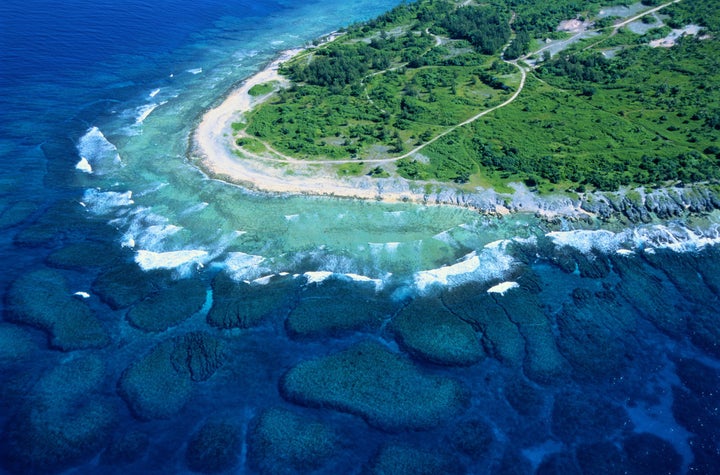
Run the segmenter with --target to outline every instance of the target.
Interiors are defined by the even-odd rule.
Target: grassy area
[[[259,154],[267,152],[267,148],[264,143],[259,140],[255,138],[249,137],[244,137],[236,139],[236,145],[242,149],[254,154]]]
[[[277,86],[277,81],[273,81],[254,85],[248,92],[249,95],[254,97],[263,96],[272,92],[276,90]]]

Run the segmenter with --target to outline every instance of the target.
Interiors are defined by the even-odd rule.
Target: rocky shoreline
[[[450,205],[471,208],[485,214],[534,213],[540,217],[551,220],[562,218],[574,220],[598,219],[602,221],[616,220],[633,224],[649,223],[656,219],[663,220],[706,214],[720,209],[720,185],[707,183],[680,185],[652,189],[644,187],[622,189],[614,192],[590,192],[580,193],[575,196],[565,195],[541,195],[518,183],[511,183],[514,193],[503,193],[490,189],[480,189],[474,192],[469,192],[450,186],[437,185],[434,191],[422,194],[410,192],[414,197],[407,200],[432,205]],[[384,191],[393,196],[409,191],[397,189],[397,180],[388,179],[382,186],[378,186],[378,199],[383,200]]]

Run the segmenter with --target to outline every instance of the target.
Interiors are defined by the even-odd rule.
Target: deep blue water
[[[720,464],[720,311],[720,258],[716,217],[612,229],[568,223],[550,225],[533,216],[484,217],[463,209],[254,194],[204,177],[187,157],[188,137],[201,112],[277,54],[355,21],[367,20],[400,2],[394,0],[216,1],[116,2],[5,0],[0,6],[0,236],[2,315],[0,323],[0,472],[5,473],[543,473],[712,473]],[[75,168],[82,157],[98,165],[91,176]]]

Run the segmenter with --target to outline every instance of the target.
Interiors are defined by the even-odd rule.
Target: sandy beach
[[[381,199],[385,201],[422,201],[423,195],[411,191],[408,182],[400,178],[391,181],[373,179],[369,177],[339,178],[327,165],[299,162],[284,164],[254,156],[240,157],[234,151],[232,123],[241,120],[241,116],[264,99],[251,96],[249,92],[252,87],[259,84],[276,81],[282,86],[289,84],[287,79],[279,74],[278,69],[281,64],[305,49],[294,49],[283,52],[263,70],[245,80],[239,88],[231,92],[222,103],[204,114],[193,135],[192,146],[192,155],[198,159],[199,166],[211,176],[263,192],[319,195],[369,199]]]
[[[248,93],[254,85],[276,81],[283,87],[290,82],[278,72],[280,65],[305,49],[294,49],[283,52],[263,70],[245,80],[239,88],[231,92],[222,103],[204,114],[192,137],[191,155],[199,167],[211,177],[263,192],[287,194],[297,194],[378,200],[388,202],[412,202],[426,204],[453,205],[473,208],[485,213],[504,215],[512,211],[535,212],[547,217],[587,215],[576,203],[569,200],[546,200],[521,189],[510,195],[499,194],[492,190],[479,190],[469,193],[438,183],[435,191],[429,194],[424,188],[419,191],[411,189],[410,182],[400,177],[381,179],[365,176],[344,178],[338,177],[332,165],[294,160],[290,163],[275,159],[268,159],[243,152],[243,157],[235,153],[233,139],[232,123],[241,120],[243,115],[269,96],[253,97]]]

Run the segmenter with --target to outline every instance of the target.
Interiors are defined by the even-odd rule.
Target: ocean
[[[546,221],[531,213],[487,217],[467,208],[260,193],[206,177],[188,152],[189,139],[204,110],[218,104],[227,93],[280,53],[355,22],[370,19],[400,3],[395,0],[177,1],[169,2],[5,0],[0,7],[0,234],[2,311],[0,330],[0,466],[1,473],[408,473],[649,473],[709,473],[720,464],[720,345],[720,218],[713,215],[647,223]]]

